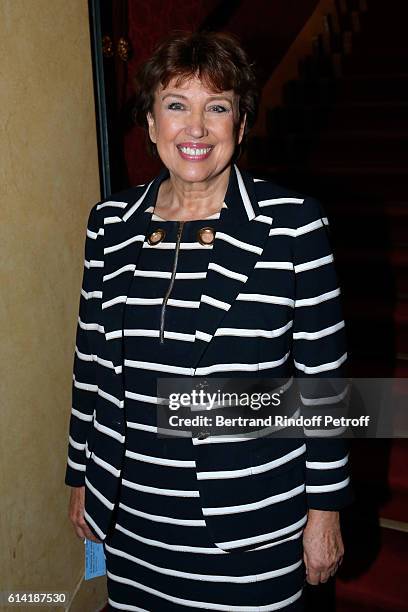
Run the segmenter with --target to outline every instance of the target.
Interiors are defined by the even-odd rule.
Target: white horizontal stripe
[[[265,223],[269,225],[272,225],[273,221],[273,218],[268,216],[262,215],[258,215],[254,220],[256,221]]]
[[[79,327],[85,331],[97,331],[101,333],[105,333],[104,326],[100,325],[97,323],[89,323],[83,322],[78,316],[78,323]]]
[[[184,460],[172,459],[157,457],[146,455],[128,450],[126,450],[125,455],[130,458],[140,461],[157,465],[163,465],[169,467],[194,468],[197,466],[194,460]]]
[[[300,339],[311,340],[318,339],[336,332],[337,331],[345,326],[344,320],[340,321],[340,322],[326,328],[319,330],[315,332],[305,332],[301,331],[293,333],[293,339]]]
[[[127,427],[131,429],[141,430],[142,431],[147,431],[153,433],[157,433],[158,429],[157,426],[154,426],[141,423],[127,421]]]
[[[199,330],[197,330],[195,336],[197,338],[200,340],[207,342],[210,342],[213,337],[211,334],[206,333]]]
[[[124,443],[125,439],[125,436],[114,430],[100,423],[95,419],[94,421],[94,425],[95,429],[96,429],[102,433],[109,436],[114,439],[115,439],[121,443]]]
[[[191,498],[195,497],[199,497],[199,491],[191,490],[181,490],[167,489],[144,485],[137,483],[124,479],[122,479],[122,483],[126,486],[131,489],[153,494],[166,496],[177,497],[187,497]]]
[[[255,182],[265,182],[265,179],[255,178],[252,180]]]
[[[286,538],[280,539],[276,542],[274,542],[259,546],[249,549],[250,551],[254,551],[266,549],[271,547],[278,546],[283,543],[289,541],[294,540],[301,537],[303,534],[303,530],[300,530],[299,532]]]
[[[155,565],[123,551],[112,547],[106,543],[106,548],[110,553],[133,562],[161,574],[192,580],[198,580],[208,582],[219,582],[237,584],[243,584],[259,582],[279,576],[285,575],[294,571],[302,564],[303,560],[301,559],[290,565],[266,572],[256,574],[240,576],[228,575],[201,574],[176,570]]]
[[[106,255],[110,253],[115,252],[124,248],[136,242],[143,242],[145,238],[145,236],[140,234],[140,235],[133,236],[125,241],[122,242],[109,247],[104,248],[104,254]]]
[[[104,236],[104,228],[99,228],[97,232],[92,231],[92,230],[89,229],[88,228],[86,233],[88,237],[94,240],[95,240],[99,237],[97,236]]]
[[[114,339],[122,338],[122,331],[120,328],[119,330],[115,330],[107,333],[105,335],[107,341]]]
[[[161,278],[170,279],[171,277],[171,272],[158,271],[154,270],[143,270],[135,269],[134,276],[137,277],[142,277]]]
[[[347,352],[345,352],[339,359],[333,362],[326,363],[315,366],[306,366],[305,364],[299,363],[294,360],[295,367],[300,370],[308,374],[313,374],[321,372],[335,369],[341,365],[347,358]]]
[[[301,393],[300,395],[302,402],[305,406],[310,406],[330,404],[334,404],[338,402],[343,400],[347,394],[349,390],[349,385],[346,385],[345,389],[340,393],[336,395],[332,396],[325,397],[311,398],[305,398]]]
[[[190,334],[178,332],[165,331],[164,333],[164,337],[170,339],[184,341],[190,342],[194,342],[195,338],[195,334]]]
[[[302,446],[278,458],[263,464],[235,470],[215,471],[197,472],[197,480],[205,480],[239,478],[256,474],[263,473],[286,463],[306,452],[306,446],[304,443]]]
[[[114,396],[99,388],[98,391],[98,395],[103,398],[112,403],[120,408],[123,408],[124,404],[123,400],[120,400]]]
[[[169,298],[167,302],[168,305],[177,307],[186,308],[191,308],[198,309],[200,305],[200,301],[183,300],[179,299]]]
[[[289,321],[287,324],[279,328],[272,330],[257,329],[237,328],[218,328],[216,331],[215,336],[228,336],[251,337],[258,337],[273,338],[282,335],[289,329],[293,326],[293,321]]]
[[[231,506],[217,507],[203,507],[202,509],[204,516],[215,516],[235,514],[245,512],[257,510],[268,506],[291,498],[302,493],[305,489],[305,484],[300,485],[282,493],[277,494],[255,502]]]
[[[171,279],[171,272],[165,272],[153,270],[141,270],[136,269],[133,276],[143,277],[160,278]],[[175,279],[178,280],[187,280],[202,279],[206,278],[206,272],[176,272]]]
[[[288,526],[275,531],[251,537],[241,539],[222,542],[217,543],[217,546],[225,550],[229,550],[240,547],[267,541],[278,537],[281,535],[285,535],[301,527],[306,523],[308,518],[307,513],[303,518],[296,522]]]
[[[104,266],[104,262],[101,260],[91,260],[89,261],[85,259],[84,262],[84,267],[88,269],[97,268],[103,268]]]
[[[98,210],[106,207],[116,207],[124,209],[128,204],[129,203],[117,201],[107,201],[103,203],[97,205],[97,208]]]
[[[98,392],[98,385],[81,382],[76,380],[75,374],[73,374],[73,381],[74,387],[83,390],[93,392]]]
[[[251,364],[239,363],[234,363],[216,364],[209,366],[196,368],[194,375],[205,375],[213,372],[226,371],[254,371],[272,368],[280,365],[284,363],[287,359],[290,353],[290,350],[284,357],[280,359],[275,361],[271,361],[255,363]]]
[[[81,464],[73,461],[68,457],[67,458],[67,462],[69,466],[73,469],[78,471],[85,472],[86,468],[85,464]]]
[[[201,301],[215,307],[228,311],[231,305],[230,304],[220,300],[214,298],[205,294],[202,294],[201,299]]]
[[[310,461],[306,461],[306,468],[311,469],[321,470],[330,469],[334,469],[342,467],[348,463],[348,454],[345,457],[336,461],[324,462]]]
[[[152,514],[141,511],[130,507],[122,503],[119,503],[119,507],[120,507],[128,512],[133,515],[148,519],[155,522],[178,525],[189,527],[205,527],[206,525],[205,520],[201,519],[178,519],[166,516]]]
[[[198,242],[180,242],[179,250],[197,250],[212,249],[214,244],[203,245]],[[175,250],[176,246],[176,242],[160,242],[151,246],[148,242],[144,242],[142,247],[148,249],[171,250]]]
[[[75,348],[75,352],[79,359],[83,361],[90,362],[94,361],[95,362],[104,367],[108,367],[110,369],[115,369],[113,364],[112,361],[106,360],[101,358],[96,355],[83,353],[79,351],[77,345]]]
[[[316,268],[332,262],[333,262],[333,255],[332,254],[313,260],[300,264],[294,266],[295,273],[298,273]]]
[[[126,301],[127,305],[159,305],[163,303],[163,297],[152,298],[132,297],[128,297]]]
[[[147,586],[128,578],[123,578],[111,573],[108,569],[107,576],[112,580],[135,587],[174,603],[186,606],[189,608],[200,608],[206,610],[217,610],[223,612],[270,612],[281,609],[286,606],[289,605],[301,597],[303,588],[288,598],[274,603],[256,607],[256,609],[252,606],[237,606],[220,604],[184,599],[178,597],[172,596]],[[128,604],[116,604],[110,597],[108,600],[110,605],[133,612],[141,612],[139,607]]]
[[[248,251],[261,255],[262,253],[262,248],[256,246],[239,240],[223,232],[216,232],[216,239],[221,239],[230,244],[237,247],[242,249]]]
[[[318,429],[307,429],[304,425],[303,430],[305,436],[313,437],[328,438],[333,437],[337,437],[343,434],[348,428],[347,426],[320,430]]]
[[[92,456],[92,460],[98,465],[116,477],[119,477],[121,473],[121,470],[117,469],[113,466],[98,456],[93,453]]]
[[[289,204],[293,203],[296,204],[302,204],[304,201],[304,199],[289,197],[281,197],[279,198],[275,198],[263,200],[258,201],[258,205],[261,207],[270,206],[268,205]]]
[[[185,545],[171,544],[143,537],[123,527],[118,523],[116,523],[116,529],[124,533],[130,537],[145,544],[168,550],[172,550],[178,552],[183,552],[205,554],[228,554],[227,552],[220,549],[214,546],[213,548],[198,547]]]
[[[125,397],[135,400],[149,403],[156,404],[158,403],[158,399],[157,396],[153,396],[141,394],[129,391],[125,391]]]
[[[98,498],[101,503],[105,505],[108,509],[113,510],[114,506],[114,504],[112,503],[101,493],[91,484],[87,477],[85,477],[85,483],[88,489]]]
[[[103,310],[117,304],[126,302],[127,296],[125,295],[121,295],[123,296],[116,296],[116,297],[112,299],[102,303],[102,310]]]
[[[135,264],[128,264],[123,266],[111,273],[103,276],[103,282],[105,282],[115,277],[116,277],[124,272],[129,271],[134,271],[135,269]]]
[[[83,451],[85,450],[85,443],[80,443],[76,441],[69,435],[69,444],[74,448],[78,450]]]
[[[122,222],[122,219],[118,216],[111,216],[109,217],[105,217],[104,222],[105,225],[112,224],[120,222]]]
[[[328,221],[327,217],[324,217],[324,218],[316,220],[310,223],[300,227],[296,229],[296,235],[297,237],[304,234],[319,228],[323,227],[323,225],[328,225]]]
[[[339,482],[323,485],[306,485],[306,493],[325,493],[335,491],[345,487],[350,483],[350,477],[348,477],[344,480]]]
[[[149,329],[125,329],[124,332],[124,336],[127,337],[135,337],[139,336],[146,337],[159,337],[159,330]]]
[[[297,234],[296,229],[283,227],[281,228],[277,227],[279,228],[274,228],[269,231],[269,236],[284,235],[290,236],[295,238]]]
[[[85,509],[84,512],[84,516],[87,522],[91,525],[102,540],[106,537],[106,535],[99,527],[95,521],[89,514]]]
[[[190,376],[192,375],[192,368],[188,368],[159,363],[134,360],[124,359],[124,365],[128,367],[144,369],[149,370],[156,370],[164,372],[183,374]]]
[[[245,293],[239,293],[236,299],[242,301],[253,301],[266,303],[270,303],[282,305],[286,305],[292,307],[294,306],[294,300],[286,297],[269,295],[263,294],[253,293],[249,294]]]
[[[82,420],[85,421],[89,422],[93,420],[93,414],[86,414],[73,407],[72,406],[71,412],[73,415]]]
[[[233,278],[242,282],[246,282],[248,278],[246,275],[235,272],[220,265],[212,262],[210,262],[207,269],[211,269],[227,277],[232,278]]]
[[[301,307],[315,305],[331,299],[339,295],[340,295],[340,287],[333,290],[319,295],[314,297],[295,300],[295,307]]]
[[[292,262],[276,261],[263,261],[255,263],[255,268],[268,269],[274,269],[293,270],[294,266]]]

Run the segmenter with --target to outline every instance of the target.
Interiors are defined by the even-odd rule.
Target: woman
[[[94,206],[89,217],[74,369],[73,398],[66,484],[71,485],[70,517],[78,536],[104,542],[110,609],[165,611],[192,609],[226,610],[301,610],[305,575],[311,584],[326,582],[335,572],[344,554],[337,511],[351,500],[346,447],[340,439],[242,439],[238,444],[200,434],[192,439],[157,437],[157,379],[162,376],[255,377],[289,379],[293,375],[339,377],[346,355],[337,281],[319,203],[239,170],[232,161],[256,116],[256,82],[247,57],[234,38],[218,33],[172,35],[140,69],[137,81],[139,115],[165,168],[153,181],[121,193]]]

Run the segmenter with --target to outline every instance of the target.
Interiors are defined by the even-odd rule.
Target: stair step
[[[344,563],[339,572],[336,584],[337,600],[337,611],[348,612],[352,610],[368,610],[372,612],[381,611],[406,612],[408,597],[408,583],[407,579],[408,569],[407,557],[408,543],[408,534],[387,529],[379,529],[378,551],[373,550],[373,543],[368,539],[372,533],[363,525],[359,533],[353,534],[354,541],[350,540],[349,547],[349,555],[353,554],[352,566],[349,562],[349,578],[345,580],[347,557],[347,547]],[[363,541],[365,535],[368,541]]]

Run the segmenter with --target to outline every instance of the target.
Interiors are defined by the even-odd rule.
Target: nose
[[[188,134],[195,138],[200,138],[205,136],[209,133],[206,127],[204,114],[199,110],[191,112],[186,128]]]

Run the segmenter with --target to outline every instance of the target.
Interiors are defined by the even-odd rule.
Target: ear
[[[245,127],[247,118],[247,114],[245,113],[240,123],[237,136],[237,144],[240,144],[242,141],[244,134]]]
[[[148,124],[149,137],[153,143],[156,143],[156,130],[155,121],[153,116],[151,112],[148,112],[146,116],[146,117]]]

